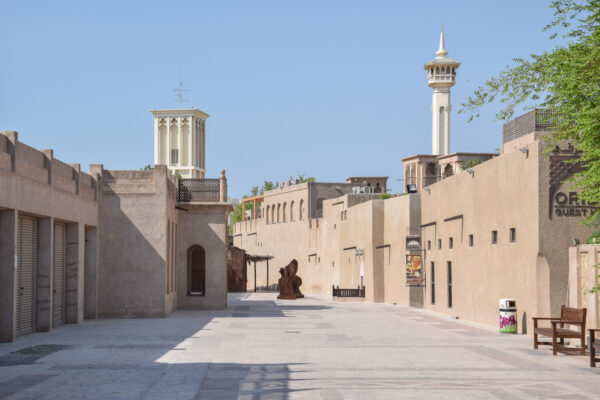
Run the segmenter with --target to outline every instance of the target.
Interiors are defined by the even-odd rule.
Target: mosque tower
[[[450,114],[451,110],[450,93],[450,88],[455,85],[456,71],[461,63],[446,56],[448,53],[445,48],[443,27],[442,26],[439,48],[434,59],[428,62],[424,67],[428,72],[428,86],[433,87],[432,110],[432,155],[445,155],[450,153]]]

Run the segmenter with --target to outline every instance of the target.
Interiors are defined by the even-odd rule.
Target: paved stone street
[[[600,393],[600,369],[589,369],[587,357],[560,355],[554,358],[548,350],[534,351],[529,336],[500,335],[492,329],[409,308],[380,304],[336,303],[324,298],[307,298],[296,301],[278,301],[273,294],[230,294],[228,310],[215,312],[179,311],[165,319],[97,320],[58,328],[51,333],[39,333],[19,338],[14,344],[0,344],[0,399],[402,399],[597,399]]]

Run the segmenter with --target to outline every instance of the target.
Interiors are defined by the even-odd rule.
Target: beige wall
[[[173,308],[174,294],[168,293],[167,280],[167,237],[168,221],[178,222],[175,210],[175,193],[170,187],[173,178],[165,166],[158,165],[155,170],[145,171],[104,171],[100,209],[100,242],[102,247],[99,286],[99,317],[157,317],[166,316]]]
[[[536,313],[537,308],[535,291],[530,290],[535,287],[538,244],[536,239],[538,228],[538,156],[526,158],[524,154],[517,152],[493,159],[474,167],[474,175],[463,172],[433,185],[421,197],[421,208],[423,229],[422,240],[425,250],[425,261],[427,268],[427,286],[425,292],[425,308],[492,325],[498,324],[498,299],[507,297],[516,299],[519,312],[519,324],[525,311],[529,317]],[[452,308],[448,307],[447,262],[452,262]],[[435,305],[431,301],[431,262],[435,264]],[[509,243],[509,228],[516,228],[517,238],[516,243]],[[498,244],[491,244],[492,231],[498,231]],[[474,245],[469,248],[469,235],[473,235]],[[453,239],[454,249],[449,249],[449,238]],[[438,239],[442,244],[442,250],[438,249]]]
[[[96,241],[93,236],[85,235],[86,229],[94,229],[98,223],[97,176],[81,172],[79,164],[68,165],[55,158],[52,150],[37,150],[19,141],[18,132],[1,132],[0,137],[0,210],[0,341],[13,341],[16,335],[17,260],[18,215],[28,215],[36,218],[39,225],[38,271],[36,304],[37,312],[36,331],[47,331],[52,329],[52,325],[54,253],[53,234],[55,221],[67,223],[69,236],[68,265],[66,323],[83,322],[85,307],[93,317],[95,311],[95,297],[93,293],[86,293],[85,288],[96,283],[96,275],[87,271],[97,266],[97,258],[85,255],[85,240]]]
[[[180,211],[179,218],[177,260],[177,300],[179,309],[224,309],[227,304],[226,230],[227,226],[226,220],[231,207],[229,203],[193,203],[180,205],[188,211]],[[201,245],[205,251],[206,262],[205,266],[206,270],[205,279],[206,294],[202,296],[188,296],[188,251],[192,245]]]
[[[520,327],[529,332],[531,328],[531,316],[555,315],[566,301],[567,247],[573,237],[583,239],[594,230],[580,224],[583,218],[548,219],[548,161],[542,154],[542,143],[536,141],[528,145],[528,154],[519,151],[507,153],[474,167],[474,175],[463,172],[429,187],[429,191],[422,194],[421,206],[423,229],[422,237],[427,268],[427,287],[425,293],[425,308],[496,326],[498,317],[498,299],[513,298],[517,301]],[[452,262],[452,284],[453,308],[448,307],[447,262]],[[431,305],[431,262],[435,263],[435,281],[436,303]],[[516,229],[516,242],[509,242],[510,228]],[[492,244],[492,231],[498,231],[498,244]],[[474,236],[474,246],[469,248],[469,234]],[[453,238],[454,248],[449,250],[449,238]],[[438,239],[442,239],[442,250],[437,249]],[[431,240],[431,250],[426,249]]]
[[[299,262],[299,275],[303,280],[302,290],[307,293],[330,294],[332,285],[348,288],[356,288],[363,283],[366,289],[366,301],[410,304],[410,291],[405,285],[405,237],[410,225],[419,229],[419,194],[413,194],[380,201],[377,194],[347,194],[323,201],[323,218],[315,218],[302,221],[271,223],[267,224],[265,218],[234,224],[234,246],[245,249],[249,254],[274,256],[269,262],[269,285],[277,282],[279,268],[286,265],[294,258]],[[308,186],[266,197],[263,205],[281,204],[307,197]],[[258,286],[266,286],[266,262],[261,262],[256,265]],[[248,291],[254,290],[254,264],[248,267]],[[363,273],[361,281],[361,264]]]
[[[569,282],[568,291],[569,299],[568,306],[587,309],[587,328],[594,329],[600,329],[600,295],[597,293],[588,293],[589,290],[600,285],[599,270],[594,266],[600,264],[600,245],[582,245],[569,248]]]

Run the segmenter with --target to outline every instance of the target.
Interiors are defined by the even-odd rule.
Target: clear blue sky
[[[501,144],[501,123],[494,120],[496,107],[485,108],[481,118],[467,125],[466,116],[457,114],[460,105],[475,87],[510,63],[511,59],[553,47],[542,29],[552,16],[546,1],[301,1],[38,1],[1,1],[0,6],[0,130],[17,130],[22,141],[37,148],[54,148],[56,157],[66,162],[79,162],[86,171],[88,163],[103,163],[107,169],[137,169],[153,161],[153,121],[150,109],[178,107],[173,90],[181,79],[190,90],[190,104],[210,114],[207,126],[207,177],[217,177],[221,168],[227,169],[231,197],[239,197],[264,180],[282,180],[299,173],[315,176],[319,181],[340,181],[349,176],[388,175],[393,191],[402,191],[402,157],[431,151],[431,90],[427,85],[423,64],[434,57],[438,46],[440,25],[444,25],[449,56],[462,62],[452,94],[451,151],[492,152]]]

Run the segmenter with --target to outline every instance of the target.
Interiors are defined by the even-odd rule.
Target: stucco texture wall
[[[101,247],[98,293],[99,316],[117,318],[140,317],[163,317],[167,315],[166,302],[166,257],[167,211],[167,170],[165,166],[157,166],[154,171],[104,171],[100,210],[100,220],[101,228],[99,232]]]
[[[527,156],[519,151],[503,155],[483,163],[473,168],[473,175],[463,172],[430,186],[429,191],[421,193],[422,241],[425,249],[424,260],[427,270],[424,307],[461,318],[496,325],[498,321],[498,301],[502,298],[514,298],[517,302],[520,324],[537,313],[536,268],[539,245],[537,239],[539,210],[538,205],[538,177],[539,159],[538,152],[534,150]],[[448,266],[451,262],[452,286],[452,306],[449,307]],[[435,269],[435,304],[432,303],[432,262]],[[509,241],[510,228],[515,228],[517,237],[514,243]],[[497,244],[492,244],[492,230],[497,232]],[[469,246],[469,235],[473,235],[473,247]],[[454,247],[450,249],[450,237]],[[441,249],[437,248],[440,239]]]
[[[182,206],[189,211],[180,211],[178,230],[177,277],[177,303],[179,309],[224,309],[227,304],[227,277],[226,254],[226,230],[227,226],[226,219],[230,203],[216,203],[201,205],[186,204]],[[205,288],[206,292],[205,296],[188,295],[188,250],[195,245],[201,245],[205,251]]]

